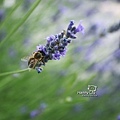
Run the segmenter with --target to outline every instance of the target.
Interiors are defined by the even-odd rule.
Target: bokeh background
[[[49,0],[0,0],[0,71],[0,120],[71,120],[120,120],[120,29],[120,0]],[[70,20],[75,20],[75,24],[78,25],[80,20],[85,29],[85,34],[77,33],[77,39],[72,41],[72,42],[68,47],[66,56],[57,61],[58,60],[49,61],[44,68],[43,72],[39,74],[34,70],[19,73],[18,70],[23,70],[27,68],[27,62],[21,61],[21,58],[31,55],[32,52],[36,50],[37,45],[46,43],[45,37],[59,33],[68,26]],[[88,85],[93,85],[97,86],[96,96],[92,97],[88,96],[84,97],[77,92],[84,91],[88,91]],[[7,75],[6,72],[14,72],[11,74]]]

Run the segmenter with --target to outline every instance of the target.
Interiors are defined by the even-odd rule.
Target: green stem
[[[24,72],[30,70],[28,67],[27,69],[25,69],[14,71],[2,73],[0,73],[0,77],[3,76],[13,74]]]
[[[34,10],[39,4],[41,1],[42,0],[37,0],[33,5],[29,11],[28,12],[23,18],[11,31],[6,37],[3,41],[2,39],[0,46],[14,34],[15,34],[15,33],[20,27],[28,18]]]

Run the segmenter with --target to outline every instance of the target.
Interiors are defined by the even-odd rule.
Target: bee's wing
[[[21,61],[28,62],[29,58],[29,56],[21,58]]]

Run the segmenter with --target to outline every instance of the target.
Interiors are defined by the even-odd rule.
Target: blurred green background
[[[1,51],[0,60],[0,120],[32,120],[30,119],[39,120],[120,120],[120,47],[119,43],[120,39],[120,30],[102,37],[100,37],[100,32],[105,33],[109,26],[116,24],[120,19],[120,0],[88,0],[84,1],[80,0],[13,0],[0,0],[0,53]],[[59,33],[68,26],[70,20],[75,20],[76,26],[81,21],[85,29],[85,34],[77,33],[77,39],[72,41],[72,42],[68,47],[67,54],[58,61],[49,61],[44,68],[43,72],[39,74],[34,70],[17,73],[18,70],[23,70],[28,67],[26,62],[22,62],[21,58],[31,55],[32,52],[36,50],[37,45],[46,43],[45,37]],[[85,96],[77,93],[83,91],[88,91],[88,85],[92,85],[97,86],[96,96]],[[14,71],[13,74],[4,75],[2,73],[11,72]]]

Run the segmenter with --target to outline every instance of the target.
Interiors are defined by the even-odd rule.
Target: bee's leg
[[[42,61],[42,65],[46,66],[45,65],[45,63],[43,59]]]
[[[45,67],[45,62],[43,60],[43,64]]]
[[[39,60],[35,59],[35,62],[33,68],[34,70],[36,66],[38,62],[38,61]]]

